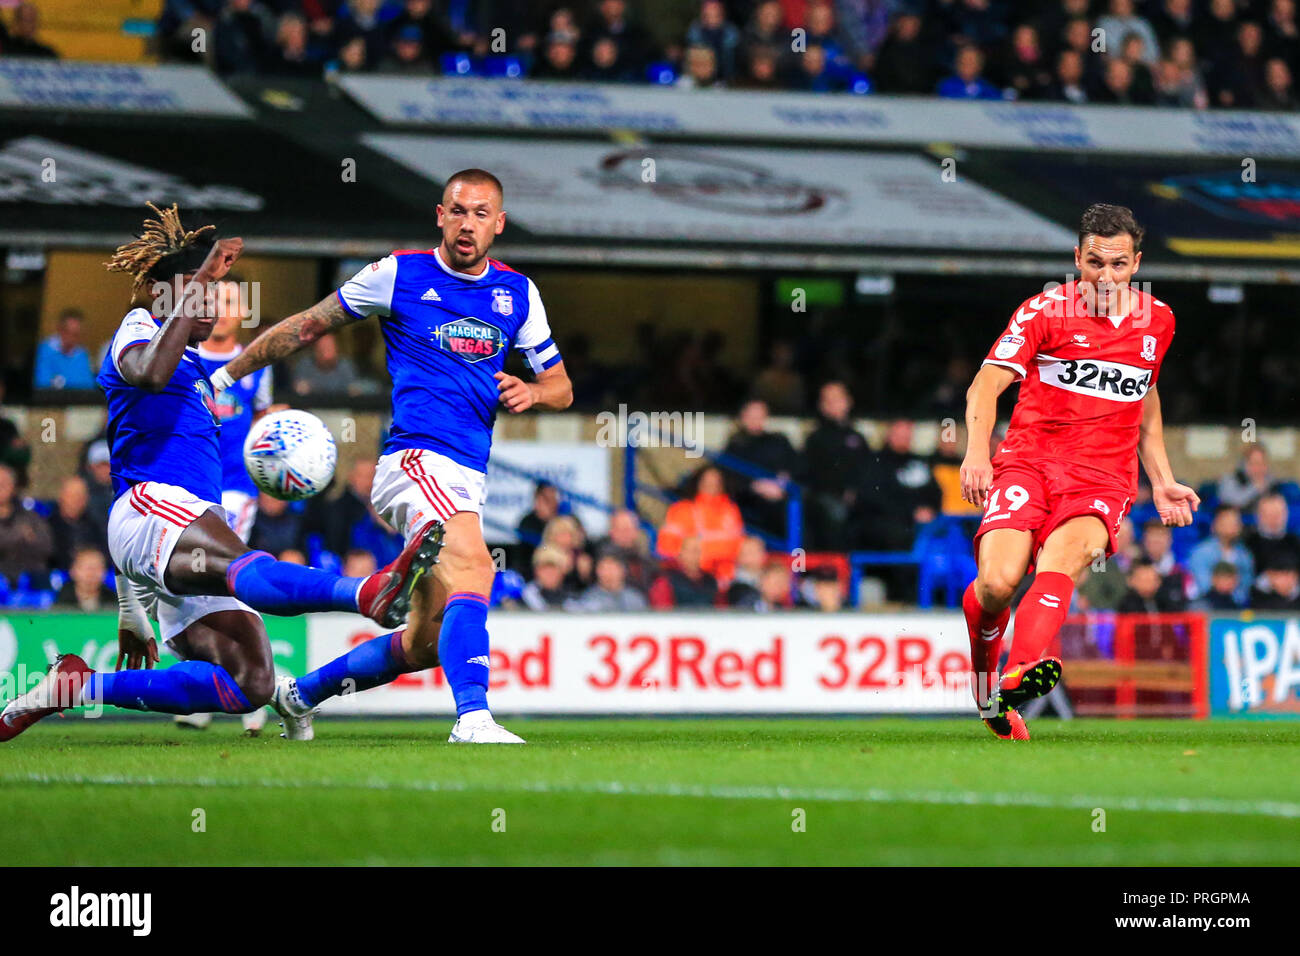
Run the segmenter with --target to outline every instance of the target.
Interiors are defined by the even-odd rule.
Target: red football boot
[[[443,525],[433,521],[415,535],[393,562],[366,578],[358,592],[358,611],[386,628],[396,628],[402,624],[410,610],[411,596],[418,583],[437,561],[443,540]]]
[[[0,713],[0,742],[11,740],[42,718],[80,704],[82,687],[94,671],[76,654],[64,654],[57,658],[43,678],[30,690],[11,701]]]

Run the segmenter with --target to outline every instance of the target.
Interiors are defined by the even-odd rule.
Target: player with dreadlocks
[[[112,477],[116,496],[108,521],[109,549],[117,570],[120,611],[117,671],[95,672],[76,654],[61,655],[43,679],[0,711],[0,742],[12,738],[43,717],[72,706],[108,704],[129,709],[184,714],[199,712],[247,713],[270,702],[275,683],[270,643],[258,610],[283,615],[332,610],[361,612],[388,628],[399,624],[415,582],[437,554],[416,538],[391,566],[361,579],[278,561],[266,552],[251,551],[229,527],[221,503],[222,465],[212,386],[195,349],[214,329],[211,291],[242,252],[242,240],[212,238],[213,226],[185,231],[175,205],[164,211],[149,203],[156,217],[146,221],[142,235],[118,249],[106,267],[132,276],[136,300],[149,284],[153,307],[129,310],[114,337],[96,381],[106,394]],[[182,662],[157,671],[158,651],[145,606],[154,606],[161,635]]]

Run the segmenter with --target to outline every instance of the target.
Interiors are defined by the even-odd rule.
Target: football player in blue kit
[[[283,359],[343,325],[377,316],[385,340],[388,368],[393,385],[391,430],[377,466],[371,501],[380,515],[410,541],[439,528],[442,550],[430,574],[417,587],[406,628],[373,638],[308,675],[278,682],[273,703],[290,739],[311,739],[313,710],[323,701],[346,690],[364,690],[441,663],[456,704],[457,720],[448,740],[469,743],[523,743],[494,721],[487,704],[490,652],[486,617],[495,568],[483,538],[481,518],[493,424],[499,406],[518,414],[531,408],[561,410],[572,404],[572,389],[536,287],[530,279],[486,255],[506,220],[501,182],[489,172],[470,168],[449,178],[436,214],[442,242],[434,249],[399,251],[370,264],[323,301],[265,331],[212,379],[219,387]],[[534,376],[530,383],[503,371],[509,349],[520,349]]]
[[[146,220],[143,235],[118,249],[107,267],[134,276],[133,297],[139,297],[148,284],[155,303],[175,302],[162,319],[143,307],[128,311],[111,343],[96,380],[107,398],[111,470],[116,497],[108,520],[109,550],[116,567],[120,607],[118,671],[94,672],[78,655],[62,654],[41,681],[0,710],[0,741],[10,740],[39,720],[68,707],[105,705],[175,714],[199,712],[248,713],[270,702],[275,684],[271,648],[259,611],[282,615],[331,610],[358,611],[391,628],[404,618],[415,584],[437,556],[428,539],[417,537],[390,567],[360,579],[281,562],[266,552],[251,551],[229,527],[220,502],[223,476],[213,390],[196,348],[213,330],[210,286],[222,278],[242,251],[242,240],[205,237],[213,227],[185,231],[175,205],[164,211],[149,204],[158,218]],[[154,671],[158,650],[144,606],[154,604],[161,634],[182,663]]]
[[[213,395],[220,426],[220,446],[223,472],[221,500],[229,526],[247,544],[257,512],[258,491],[244,463],[243,447],[253,423],[266,414],[287,407],[272,405],[273,371],[268,367],[245,377]],[[244,302],[240,284],[227,277],[214,285],[215,322],[211,336],[197,346],[199,362],[209,374],[240,353],[238,333],[244,318]],[[210,713],[197,712],[189,715],[176,715],[174,719],[178,726],[200,729],[208,727],[213,719]],[[253,734],[259,733],[265,724],[266,708],[260,708],[240,716],[243,728]]]

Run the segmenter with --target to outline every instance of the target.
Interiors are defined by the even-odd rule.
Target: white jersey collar
[[[490,260],[485,257],[483,271],[477,275],[465,273],[453,269],[441,258],[440,245],[434,248],[433,252],[435,259],[442,270],[448,274],[458,278],[470,281],[480,281],[487,277],[491,269]]]

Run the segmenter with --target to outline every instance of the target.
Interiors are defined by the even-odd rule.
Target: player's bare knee
[[[976,596],[982,606],[987,610],[999,609],[1009,605],[1019,584],[1019,580],[1014,578],[1002,568],[981,569],[976,581]]]
[[[251,706],[250,710],[255,710],[269,703],[274,693],[276,678],[273,668],[260,665],[253,665],[243,670],[237,680],[240,689]]]
[[[485,589],[490,588],[496,570],[490,555],[485,547],[460,549],[449,547],[444,550],[439,562],[439,570],[451,590],[473,590],[486,593]]]

